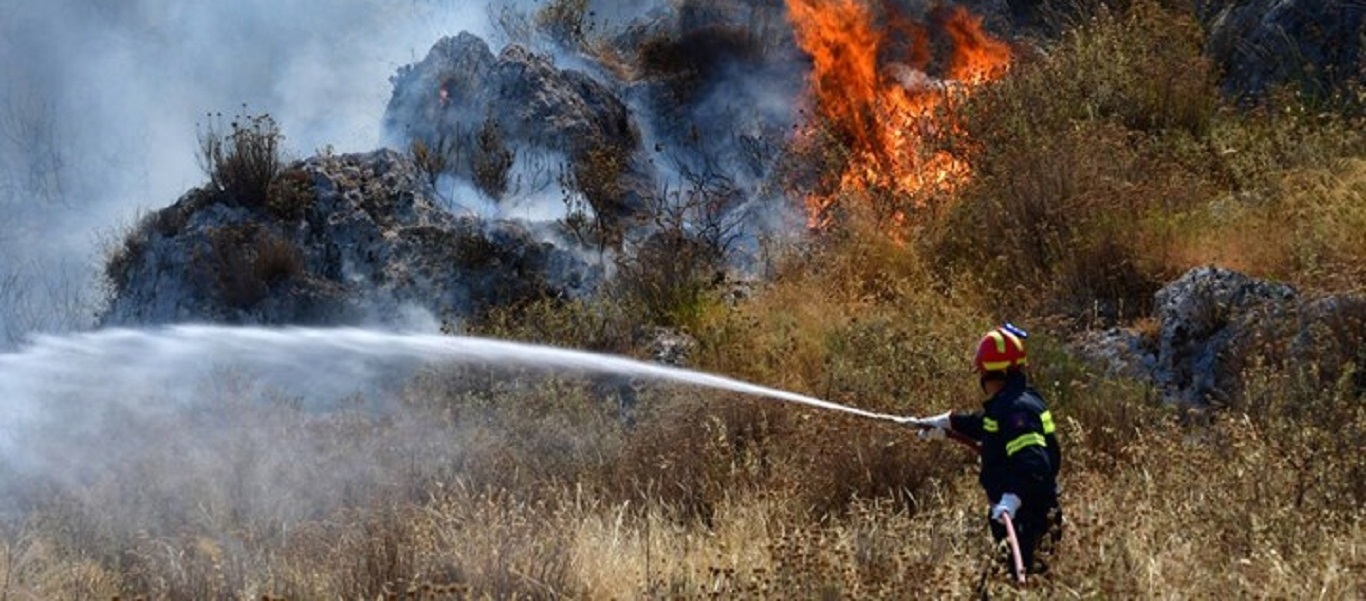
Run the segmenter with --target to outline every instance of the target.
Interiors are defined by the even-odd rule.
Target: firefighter
[[[976,444],[980,450],[981,468],[979,480],[990,504],[989,523],[993,537],[999,543],[1007,536],[1003,515],[1009,515],[1016,531],[1022,562],[1028,572],[1040,572],[1047,568],[1035,556],[1041,542],[1057,543],[1061,536],[1062,517],[1058,496],[1057,477],[1061,463],[1061,454],[1052,418],[1041,395],[1030,386],[1026,376],[1027,356],[1024,343],[1027,333],[1009,323],[985,333],[977,347],[973,365],[986,398],[981,410],[971,413],[951,412],[913,421],[923,440],[949,436]],[[1009,562],[1012,575],[1017,576],[1013,562]]]

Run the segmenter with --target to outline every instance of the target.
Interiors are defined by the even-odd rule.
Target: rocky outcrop
[[[565,172],[586,179],[582,167],[596,167],[594,176],[613,180],[595,184],[612,190],[612,198],[593,198],[594,206],[624,217],[640,208],[651,181],[648,164],[641,158],[640,134],[629,110],[612,89],[582,71],[557,68],[550,59],[519,45],[511,45],[495,56],[485,41],[467,32],[439,40],[421,62],[402,67],[392,79],[393,92],[385,112],[384,127],[391,144],[407,150],[415,140],[449,155],[451,173],[473,177],[477,184],[482,174],[481,153],[502,152],[512,162],[518,155],[563,155]],[[481,185],[483,191],[496,199],[503,190]],[[594,185],[580,181],[579,187]]]
[[[496,57],[483,39],[466,32],[439,40],[421,62],[402,67],[392,79],[393,91],[384,116],[385,130],[402,139],[422,138],[432,143],[439,135],[471,131],[491,117],[499,122],[511,144],[538,144],[572,155],[587,150],[586,145],[600,143],[629,148],[638,146],[638,133],[626,107],[609,88],[580,71],[557,68],[549,59],[518,45],[510,45]]]
[[[1257,95],[1278,84],[1292,84],[1303,90],[1321,94],[1342,91],[1352,82],[1361,82],[1366,76],[1366,55],[1362,52],[1366,41],[1366,12],[1359,3],[1351,0],[1236,0],[1224,2],[1210,2],[1201,4],[1208,31],[1207,52],[1224,73],[1224,89],[1234,96]]]
[[[546,242],[526,225],[455,216],[436,204],[431,188],[410,159],[393,151],[314,157],[287,168],[273,187],[269,204],[251,208],[206,190],[193,190],[175,204],[149,215],[128,235],[107,266],[112,296],[101,321],[106,325],[197,321],[266,324],[331,324],[382,323],[406,326],[416,316],[454,321],[485,308],[550,295],[571,296],[588,290],[597,275],[578,255]]]
[[[1245,344],[1247,332],[1281,316],[1299,298],[1296,290],[1286,285],[1260,281],[1233,271],[1212,267],[1193,269],[1155,294],[1155,314],[1159,327],[1153,376],[1158,386],[1168,397],[1188,402],[1226,401],[1237,375],[1229,368],[1229,352]]]
[[[1308,297],[1288,285],[1264,281],[1222,268],[1202,267],[1190,271],[1155,294],[1154,327],[1145,329],[1115,328],[1085,334],[1072,346],[1112,374],[1147,379],[1169,401],[1195,405],[1244,403],[1245,382],[1251,368],[1270,367],[1327,387],[1348,373],[1345,367],[1366,358],[1366,297],[1347,295]],[[1366,390],[1366,374],[1353,372],[1358,387]]]

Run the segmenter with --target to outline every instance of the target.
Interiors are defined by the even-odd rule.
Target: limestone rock
[[[550,295],[576,295],[589,289],[598,274],[576,254],[548,242],[528,225],[505,221],[487,222],[471,216],[456,216],[437,205],[430,186],[409,158],[393,151],[314,157],[289,167],[282,179],[294,182],[294,189],[276,204],[255,209],[224,202],[205,190],[193,190],[175,204],[148,216],[130,233],[108,267],[112,298],[101,320],[106,326],[194,321],[265,324],[339,324],[378,323],[403,326],[416,315],[434,316],[442,322],[461,319],[485,308]]]
[[[1225,74],[1224,85],[1226,92],[1239,96],[1260,94],[1276,84],[1297,84],[1300,88],[1319,93],[1339,91],[1351,82],[1361,82],[1366,76],[1366,55],[1362,52],[1366,41],[1366,10],[1352,0],[1238,0],[1225,2],[1210,2],[1202,5],[1208,31],[1207,52]]]

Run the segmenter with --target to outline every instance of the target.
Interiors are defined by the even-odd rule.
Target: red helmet
[[[986,333],[978,344],[974,360],[974,369],[979,373],[1002,371],[1027,366],[1027,356],[1023,340],[1028,336],[1023,331],[1009,323]]]

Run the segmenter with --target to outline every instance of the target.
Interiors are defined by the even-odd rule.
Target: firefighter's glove
[[[1004,523],[1002,516],[1007,516],[1013,519],[1021,504],[1020,500],[1014,493],[1005,493],[997,503],[991,508],[990,516],[993,521]]]
[[[922,440],[937,440],[945,438],[950,427],[951,429],[950,412],[940,414],[916,420],[916,425],[921,428],[918,434],[918,438]]]
[[[947,433],[944,429],[933,427],[919,429],[917,433],[918,440],[929,441],[938,440],[946,438]]]

